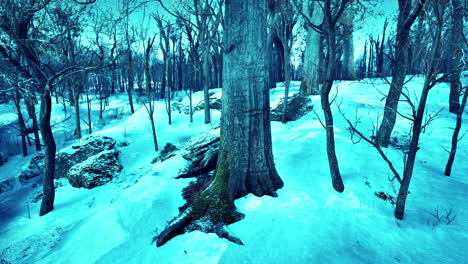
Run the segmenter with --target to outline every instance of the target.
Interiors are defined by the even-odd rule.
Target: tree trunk
[[[220,236],[241,243],[239,239],[233,240],[229,236],[221,235],[217,226],[230,224],[241,219],[235,210],[234,199],[244,196],[250,193],[258,196],[265,195],[276,196],[276,190],[282,187],[283,183],[274,166],[272,150],[269,103],[268,70],[266,51],[266,0],[233,0],[226,2],[225,35],[225,43],[230,51],[225,56],[224,61],[223,98],[222,106],[221,143],[216,173],[213,181],[207,189],[202,192],[192,206],[182,213],[180,217],[174,219],[158,238],[156,246],[161,246],[173,237],[187,231],[186,227],[192,223],[192,228],[208,232],[215,232]],[[197,225],[200,220],[205,222],[201,225]]]
[[[291,80],[291,75],[290,52],[287,44],[285,42],[283,46],[284,47],[284,51],[285,71],[285,80],[284,85],[285,83],[285,88],[283,102],[282,123],[286,123],[288,121],[287,118],[288,99]]]
[[[449,111],[456,114],[459,112],[460,105],[459,100],[461,88],[461,83],[459,82],[462,69],[460,66],[463,50],[463,9],[462,4],[460,0],[452,0],[452,22],[451,39],[450,60],[449,71],[453,71],[453,73],[450,77]]]
[[[399,220],[403,220],[408,191],[413,172],[415,160],[418,149],[419,140],[421,132],[425,109],[429,91],[431,89],[431,85],[437,72],[436,65],[438,65],[438,61],[440,56],[439,51],[443,21],[442,22],[443,12],[439,19],[440,24],[437,29],[436,35],[432,46],[431,59],[429,62],[429,68],[426,73],[426,76],[418,106],[412,126],[412,134],[407,158],[405,163],[403,177],[397,198],[395,212],[395,218]],[[433,8],[439,8],[437,5]]]
[[[128,54],[128,66],[127,64],[128,81],[127,92],[129,101],[130,109],[130,110],[133,115],[134,111],[134,107],[133,102],[132,91],[134,87],[134,79],[132,61],[132,53],[129,49]]]
[[[207,44],[208,43],[203,43],[204,46],[202,50],[203,57],[202,74],[203,91],[204,97],[204,123],[206,124],[211,123],[210,109],[209,102],[209,56]]]
[[[73,94],[74,107],[75,117],[75,125],[76,137],[77,139],[81,139],[82,138],[81,129],[80,110],[79,103],[79,93],[75,90],[79,88],[74,87],[72,88]],[[77,84],[72,84],[75,85]]]
[[[336,57],[336,35],[334,27],[331,23],[329,18],[326,18],[324,24],[328,25],[326,30],[328,53],[327,58],[328,60],[324,84],[321,90],[321,103],[325,118],[327,147],[327,153],[333,188],[338,192],[344,192],[344,186],[340,172],[336,155],[335,149],[333,116],[330,105],[329,96],[334,81]]]
[[[156,132],[154,120],[153,113],[150,113],[150,120],[152,131],[153,140],[155,151],[158,151],[158,145]]]
[[[456,121],[456,125],[452,137],[452,143],[449,158],[446,165],[445,172],[446,177],[451,175],[452,166],[454,161],[457,149],[457,145],[459,140],[459,134],[461,127],[463,119],[462,118],[467,101],[468,93],[468,89],[464,91],[464,95],[462,101],[462,102],[458,110]]]
[[[304,61],[303,76],[300,89],[308,95],[316,95],[320,94],[320,85],[319,78],[321,69],[323,66],[322,60],[316,58],[320,58],[321,48],[321,34],[309,27],[307,27],[306,47],[304,56]],[[310,18],[312,23],[316,24],[320,24],[323,19],[323,13],[319,4],[319,2],[314,2],[313,13],[310,13]]]
[[[407,1],[399,0],[399,13],[397,27],[397,31],[395,51],[395,60],[390,88],[386,101],[383,118],[377,134],[377,143],[383,147],[388,147],[390,139],[396,120],[399,100],[407,71],[408,65],[409,39],[409,33],[415,18],[416,18],[420,11],[414,11],[411,16],[416,15],[412,21],[408,21],[411,10],[411,1]],[[422,2],[423,6],[425,1],[420,1],[418,5]]]
[[[27,156],[28,154],[26,138],[27,136],[26,127],[22,113],[21,108],[21,99],[17,90],[13,96],[14,102],[14,103],[16,107],[18,119],[20,135],[21,136],[22,148],[23,156]]]
[[[28,92],[32,94],[26,96],[25,101],[28,112],[29,117],[32,121],[32,130],[34,134],[35,147],[37,151],[41,151],[41,146],[40,142],[38,125],[35,107],[35,103],[33,97],[35,97],[32,90]]]
[[[43,190],[43,196],[40,211],[40,216],[42,216],[53,210],[55,194],[54,182],[55,166],[55,161],[56,145],[53,136],[50,124],[51,110],[52,103],[51,102],[50,88],[48,84],[43,89],[41,101],[41,105],[40,120],[39,124],[41,133],[44,143],[45,154],[44,163]]]
[[[343,35],[344,33],[343,40],[343,79],[348,80],[353,80],[357,79],[354,62],[354,54],[353,37],[354,23],[353,25],[354,15],[354,11],[352,5],[344,11],[343,16]]]

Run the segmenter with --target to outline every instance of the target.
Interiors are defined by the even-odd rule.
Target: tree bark
[[[449,79],[450,81],[449,107],[449,111],[452,113],[458,114],[460,106],[459,100],[461,88],[461,83],[459,82],[462,69],[460,66],[463,50],[463,9],[462,4],[460,0],[452,0],[452,16],[451,39],[450,60],[449,71],[453,71]]]
[[[354,10],[352,6],[350,6],[344,11],[343,16],[343,35],[344,33],[343,40],[343,79],[348,80],[353,80],[357,79],[354,62],[354,51],[353,38],[354,22],[353,24],[354,16]]]
[[[240,220],[240,215],[235,210],[234,199],[244,196],[250,193],[258,196],[265,195],[276,196],[276,190],[282,187],[283,183],[274,166],[272,150],[269,103],[268,70],[266,51],[266,0],[232,0],[226,2],[225,35],[225,43],[229,51],[224,58],[223,92],[220,152],[214,179],[207,189],[203,191],[193,205],[172,221],[169,225],[158,237],[157,246],[161,246],[173,237],[187,231],[185,227],[190,226],[192,230],[200,230],[220,234],[218,225],[225,225]],[[225,235],[219,236],[235,241]],[[199,220],[203,220],[204,224],[198,225]]]
[[[396,122],[396,118],[398,109],[398,105],[408,67],[409,37],[409,32],[414,21],[419,14],[426,0],[419,1],[415,10],[411,12],[411,0],[399,0],[399,11],[397,27],[397,31],[395,51],[395,60],[390,88],[386,101],[383,118],[377,134],[377,143],[383,147],[388,147],[390,141],[390,137]]]
[[[431,58],[429,62],[429,69],[427,70],[425,80],[421,94],[418,107],[413,121],[411,139],[407,157],[405,163],[403,177],[397,198],[395,212],[395,218],[399,220],[403,220],[408,191],[413,172],[421,132],[425,109],[429,91],[437,73],[437,65],[439,64],[440,54],[439,50],[442,32],[443,20],[443,13],[436,12],[441,16],[438,19],[439,23],[432,47]],[[438,9],[439,5],[435,5],[434,9]]]
[[[45,148],[44,170],[43,183],[43,196],[40,211],[40,216],[42,216],[53,210],[54,205],[55,193],[54,183],[55,165],[55,161],[56,145],[53,136],[50,124],[51,110],[52,103],[51,102],[50,88],[48,84],[42,89],[42,91],[40,120],[39,124],[42,137],[44,142]]]
[[[463,97],[462,102],[458,110],[456,121],[456,125],[454,129],[454,132],[452,136],[452,141],[450,154],[446,165],[444,174],[449,177],[451,174],[453,162],[454,162],[457,149],[457,145],[459,140],[459,134],[461,127],[463,119],[462,119],[464,111],[467,101],[468,94],[468,90],[467,88],[464,92],[464,96]]]

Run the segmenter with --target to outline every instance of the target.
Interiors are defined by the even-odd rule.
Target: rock
[[[114,149],[116,144],[115,140],[109,137],[101,136],[93,136],[81,140],[78,144],[73,145],[60,151],[56,157],[55,174],[55,178],[65,177],[72,166],[80,163],[86,160],[90,157],[95,155],[103,151],[108,150]]]
[[[37,155],[32,158],[29,165],[27,169],[22,171],[19,176],[19,180],[21,184],[25,184],[29,182],[32,179],[39,176],[42,176],[44,171],[43,172],[44,164],[44,157],[45,157],[43,153],[38,153]]]
[[[12,177],[10,178],[9,178],[0,182],[0,194],[6,192],[13,190],[16,183],[16,179]]]
[[[313,106],[312,102],[309,97],[300,93],[297,93],[292,96],[288,97],[288,106],[286,115],[287,121],[295,121],[308,113],[313,110]],[[271,109],[271,121],[281,121],[282,117],[284,100],[282,98],[277,106]]]
[[[185,178],[196,177],[200,175],[205,174],[215,169],[217,161],[219,149],[220,139],[219,133],[220,131],[219,129],[215,129],[202,134],[198,136],[188,143],[184,149],[184,154],[183,152],[182,157],[188,161],[187,165],[179,171],[179,175],[175,178]]]
[[[209,102],[210,109],[212,109],[221,110],[222,106],[222,99],[219,97],[210,97]],[[195,106],[193,110],[195,111],[199,111],[204,109],[204,101],[203,99],[200,103]]]
[[[74,187],[91,189],[95,187],[100,186],[112,180],[115,174],[117,174],[122,168],[118,160],[118,151],[114,150],[106,150],[88,158],[88,159],[82,162],[71,167],[67,174],[67,177],[70,183]]]
[[[175,156],[175,152],[179,149],[176,146],[170,143],[167,143],[161,151],[159,156],[154,159],[153,159],[151,163],[153,164],[157,162],[161,162],[166,160],[174,156]]]
[[[182,113],[188,115],[190,114],[190,106],[186,105],[179,101],[175,101],[177,102],[172,103],[172,107],[173,107],[180,113]],[[209,101],[210,109],[212,109],[221,110],[222,104],[222,99],[219,97],[210,97],[210,103]],[[194,103],[193,108],[193,112],[199,111],[204,109],[204,99],[197,104]],[[212,96],[216,93],[210,93],[211,95],[209,96]]]

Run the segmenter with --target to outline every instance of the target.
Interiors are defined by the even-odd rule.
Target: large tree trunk
[[[353,36],[354,24],[353,26],[354,14],[354,10],[352,6],[346,9],[343,14],[343,35],[344,33],[343,40],[343,79],[348,80],[353,80],[357,79],[354,62],[354,55]]]
[[[463,8],[460,0],[452,0],[452,24],[451,39],[450,60],[449,71],[453,71],[453,73],[450,77],[449,111],[456,114],[459,112],[460,105],[459,100],[460,95],[461,85],[459,81],[462,68],[460,65],[462,56],[463,48]]]
[[[317,32],[308,26],[306,26],[307,33],[306,42],[306,47],[304,56],[304,62],[303,75],[300,90],[304,92],[308,95],[316,95],[320,94],[320,71],[323,66],[322,61],[324,60],[320,60],[321,46],[321,34]],[[308,10],[309,15],[311,22],[318,25],[322,22],[323,18],[323,13],[319,4],[319,2],[314,1],[312,10]]]
[[[56,145],[53,136],[50,124],[51,110],[52,103],[51,102],[50,88],[48,84],[43,88],[41,102],[40,120],[39,124],[42,137],[44,142],[45,150],[44,168],[43,185],[43,196],[40,211],[40,216],[44,215],[53,210],[54,201],[55,195],[54,180],[55,168],[55,161]]]
[[[265,195],[276,196],[276,190],[282,187],[283,183],[274,167],[272,150],[269,103],[268,70],[266,51],[266,0],[232,0],[226,2],[225,34],[225,44],[229,50],[224,59],[224,67],[221,137],[220,152],[215,176],[213,181],[207,189],[203,191],[193,205],[183,212],[179,218],[174,219],[158,238],[156,246],[161,246],[174,236],[184,233],[187,226],[192,223],[191,227],[207,232],[216,232],[219,236],[241,243],[239,240],[234,240],[219,230],[218,226],[232,223],[240,219],[239,214],[235,212],[234,199],[244,196],[250,193],[258,196]],[[198,225],[201,219],[205,223]]]
[[[383,118],[377,134],[377,143],[383,147],[388,147],[391,134],[395,125],[398,108],[398,104],[408,67],[409,39],[409,35],[410,29],[415,19],[419,13],[421,9],[417,9],[411,14],[411,1],[399,0],[399,14],[398,19],[395,52],[395,61],[392,76],[392,80],[389,92],[386,100]],[[409,20],[412,16],[416,16],[413,20]],[[423,6],[425,1],[419,1]]]

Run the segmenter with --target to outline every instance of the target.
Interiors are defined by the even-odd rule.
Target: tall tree
[[[307,33],[306,38],[306,47],[304,57],[304,65],[302,79],[300,89],[308,95],[316,95],[320,94],[321,79],[320,74],[322,72],[323,62],[323,56],[319,56],[322,52],[321,47],[321,34],[306,23],[304,24]],[[318,25],[323,21],[323,13],[319,1],[304,1],[304,8],[303,6],[304,13],[309,19],[311,23]]]
[[[349,5],[343,13],[342,17],[341,22],[343,26],[343,79],[348,80],[353,80],[357,79],[355,68],[354,57],[354,44],[353,40],[354,24],[354,16],[356,11],[353,5]]]
[[[460,77],[462,69],[460,66],[461,61],[463,52],[463,47],[464,43],[463,38],[463,8],[461,0],[452,0],[452,19],[450,39],[450,43],[449,66],[448,70],[452,72],[449,79],[450,83],[449,110],[452,113],[458,114],[460,106],[459,98],[461,89]]]
[[[409,35],[410,30],[415,20],[419,15],[424,5],[426,0],[418,0],[416,6],[412,11],[412,0],[398,0],[399,8],[395,52],[395,62],[393,66],[392,80],[387,98],[386,100],[383,119],[378,131],[376,141],[383,147],[388,147],[392,131],[396,122],[396,118],[398,109],[398,105],[408,67]]]
[[[274,16],[273,21],[273,26],[275,30],[276,34],[281,42],[283,49],[283,54],[285,83],[285,88],[283,100],[282,119],[281,118],[282,123],[287,123],[287,112],[289,91],[291,80],[291,52],[292,46],[294,42],[295,37],[293,33],[294,28],[298,20],[297,10],[293,6],[289,0],[287,1],[282,0],[280,1],[272,1],[275,3],[269,5],[270,8],[274,8],[272,12]]]
[[[283,183],[276,170],[273,161],[269,106],[268,71],[266,48],[267,38],[266,17],[266,0],[227,0],[226,8],[224,44],[227,48],[223,63],[223,85],[221,135],[221,142],[216,172],[213,181],[199,196],[192,206],[187,209],[169,223],[168,227],[159,235],[156,246],[162,246],[170,239],[189,230],[201,230],[205,232],[215,232],[221,237],[240,243],[240,241],[229,236],[226,232],[219,227],[240,220],[240,214],[235,211],[234,199],[244,196],[250,193],[259,196],[266,195],[277,196],[276,190],[282,187]],[[191,229],[185,228],[190,225]]]

